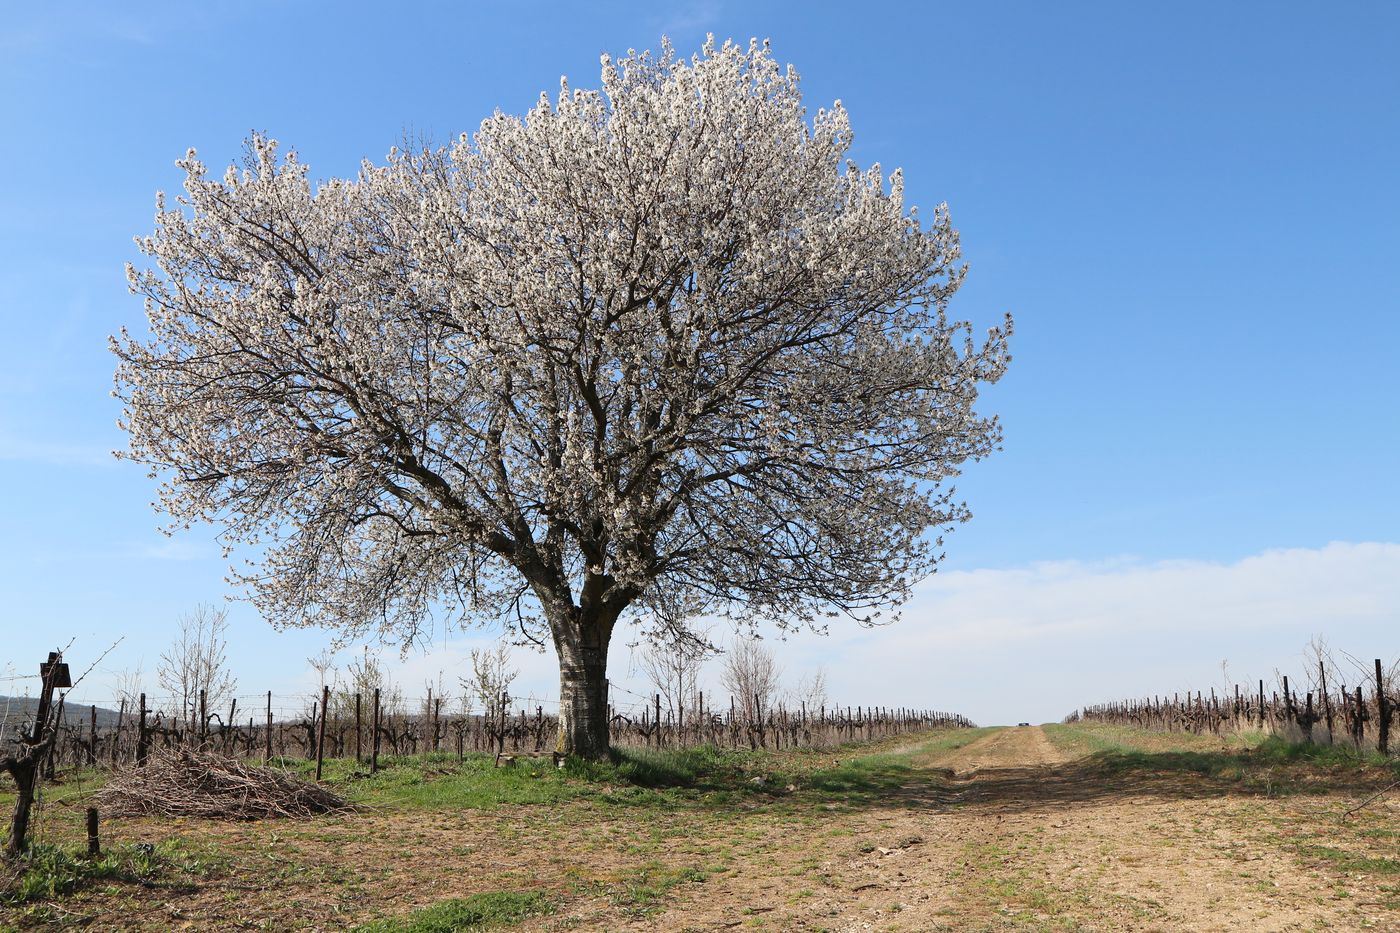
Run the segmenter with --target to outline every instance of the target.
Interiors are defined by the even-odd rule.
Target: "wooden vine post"
[[[121,698],[111,755],[111,764],[114,770],[118,764],[119,752],[122,729],[126,713],[127,703],[126,698]]]
[[[139,699],[139,710],[136,761],[138,766],[144,765],[149,754],[150,746],[150,739],[147,722],[148,712],[146,694],[142,692]]]
[[[95,859],[101,857],[101,851],[99,835],[99,816],[97,808],[89,806],[86,810],[87,852],[89,859]]]
[[[372,724],[371,761],[371,774],[378,772],[378,758],[380,743],[381,699],[381,688],[376,687],[374,693]]]
[[[59,652],[50,652],[48,661],[40,665],[41,689],[33,725],[28,735],[22,738],[18,754],[0,759],[0,765],[14,778],[18,789],[10,836],[6,852],[7,856],[18,856],[27,850],[29,822],[41,765],[46,757],[55,736],[49,722],[53,690],[72,687],[69,669]]]
[[[315,780],[319,782],[322,778],[327,714],[329,703],[329,686],[323,685],[323,691],[321,703],[321,711],[317,741]]]
[[[1381,755],[1389,755],[1389,734],[1392,712],[1385,691],[1385,681],[1382,663],[1380,659],[1375,659],[1375,668],[1377,699],[1378,731],[1377,749]]]

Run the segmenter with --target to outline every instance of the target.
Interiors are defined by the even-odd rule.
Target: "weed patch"
[[[674,868],[655,862],[647,862],[626,877],[613,881],[595,881],[583,887],[590,893],[607,897],[610,903],[635,917],[644,917],[655,913],[661,906],[661,902],[672,889],[681,884],[704,882],[709,874],[705,871],[694,867]]]
[[[353,933],[464,933],[508,926],[530,917],[552,911],[554,904],[541,892],[486,892],[464,898],[447,900],[413,912],[404,917],[383,919],[355,927]]]
[[[1258,733],[1224,736],[1161,733],[1097,724],[1044,726],[1046,734],[1057,747],[1086,753],[1088,765],[1110,775],[1172,772],[1193,774],[1270,793],[1326,792],[1334,784],[1348,783],[1377,771],[1390,771],[1400,776],[1400,763],[1371,753],[1359,753],[1347,746],[1298,743]]]
[[[164,843],[158,846],[140,844],[126,845],[111,849],[96,859],[89,859],[59,846],[39,844],[14,862],[0,863],[0,904],[20,904],[31,901],[52,899],[97,881],[111,881],[152,887],[180,875],[202,875],[208,864],[182,851],[176,843]]]

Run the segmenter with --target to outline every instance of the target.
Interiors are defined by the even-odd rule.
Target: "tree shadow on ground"
[[[1233,751],[1103,751],[1065,763],[1041,766],[988,768],[956,775],[948,769],[920,768],[888,764],[811,776],[807,790],[841,809],[982,807],[1001,812],[1018,812],[1144,798],[1171,800],[1237,797],[1273,797],[1291,795],[1366,794],[1395,781],[1400,764],[1383,765],[1355,759],[1347,760],[1329,750],[1312,751],[1281,746]]]

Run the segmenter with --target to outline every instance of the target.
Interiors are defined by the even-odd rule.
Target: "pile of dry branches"
[[[347,812],[351,805],[322,786],[297,778],[282,770],[251,765],[224,756],[182,748],[153,753],[145,764],[118,775],[97,793],[97,805],[112,815],[153,815],[225,819],[255,819],[271,817],[307,817],[326,813]]]

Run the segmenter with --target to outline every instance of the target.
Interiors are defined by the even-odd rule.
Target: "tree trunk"
[[[13,857],[21,854],[27,850],[28,844],[27,832],[30,820],[30,813],[33,802],[39,762],[35,757],[31,756],[18,762],[9,769],[18,787],[10,837],[7,848],[7,854]]]
[[[607,653],[606,641],[600,646],[569,645],[564,639],[556,639],[559,650],[560,677],[559,733],[556,752],[592,760],[604,760],[609,754],[608,694],[606,673]]]

